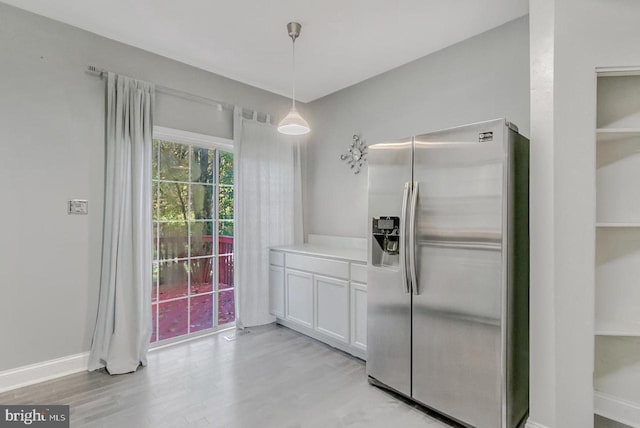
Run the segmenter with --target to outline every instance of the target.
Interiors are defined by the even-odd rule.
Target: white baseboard
[[[549,428],[545,426],[536,422],[529,420],[526,423],[525,428]]]
[[[640,426],[640,403],[631,402],[609,394],[596,391],[594,394],[594,406],[596,414],[621,423],[635,427]]]
[[[3,371],[0,371],[0,393],[64,376],[88,370],[89,352],[87,352],[59,358]],[[175,341],[167,341],[158,346],[149,349],[149,353],[171,346],[227,331],[236,327],[233,325],[219,330],[198,334],[185,338],[179,338]]]
[[[0,372],[0,393],[67,375],[83,371],[88,369],[89,352],[85,352],[39,363],[24,366]]]
[[[276,323],[313,338],[328,345],[366,361],[366,351],[354,347],[317,332],[315,330],[298,325],[299,324],[277,317]]]

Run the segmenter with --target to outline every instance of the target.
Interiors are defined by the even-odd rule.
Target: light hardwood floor
[[[71,427],[137,428],[142,427],[226,427],[251,428],[255,427],[294,428],[368,427],[439,428],[450,426],[434,419],[414,406],[399,400],[385,392],[368,384],[363,362],[282,326],[271,325],[254,329],[230,342],[223,337],[235,334],[230,331],[158,350],[150,354],[148,366],[128,375],[110,376],[103,372],[81,373],[0,394],[0,404],[69,404],[71,408]]]

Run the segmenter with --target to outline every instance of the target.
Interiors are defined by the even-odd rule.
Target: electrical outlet
[[[68,201],[68,214],[73,215],[88,215],[88,200],[73,199]]]

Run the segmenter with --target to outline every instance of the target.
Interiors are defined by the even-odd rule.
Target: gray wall
[[[528,17],[523,17],[475,37],[308,104],[313,133],[307,146],[308,155],[305,219],[306,232],[324,234],[365,237],[367,221],[367,169],[355,177],[339,159],[339,155],[345,151],[354,133],[359,133],[369,145],[388,138],[399,138],[442,128],[501,117],[505,117],[517,124],[524,135],[529,135],[529,52]]]
[[[99,281],[104,175],[104,82],[84,71],[90,64],[178,89],[270,113],[276,117],[287,113],[289,100],[285,98],[116,42],[92,34],[0,3],[0,225],[2,229],[0,251],[0,371],[6,369],[88,351],[96,314]],[[157,100],[157,125],[172,127],[224,137],[232,137],[231,112],[219,113],[215,107],[160,94]],[[66,201],[72,198],[89,199],[90,214],[86,216],[67,216]]]
[[[287,112],[287,99],[0,3],[0,182],[2,242],[0,249],[0,340],[7,345],[0,354],[0,370],[88,351],[96,312],[99,280],[104,176],[104,83],[83,70],[90,64],[175,88],[270,113],[276,118]],[[366,231],[366,169],[356,177],[338,160],[354,133],[360,133],[369,144],[385,138],[398,137],[455,125],[504,116],[518,124],[526,136],[529,128],[528,76],[528,20],[521,19],[316,101],[304,107],[314,130],[307,147],[305,174],[305,232],[365,237]],[[161,94],[157,95],[157,125],[231,138],[231,112],[220,112],[214,107]],[[90,199],[90,216],[67,216],[65,203],[70,198]]]

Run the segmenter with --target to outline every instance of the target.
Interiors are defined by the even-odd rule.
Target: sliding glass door
[[[156,139],[153,145],[153,244],[154,248],[152,306],[154,328],[151,343],[212,329],[233,323],[235,318],[233,267],[234,201],[233,172],[233,153],[217,148],[209,148],[196,145]]]

